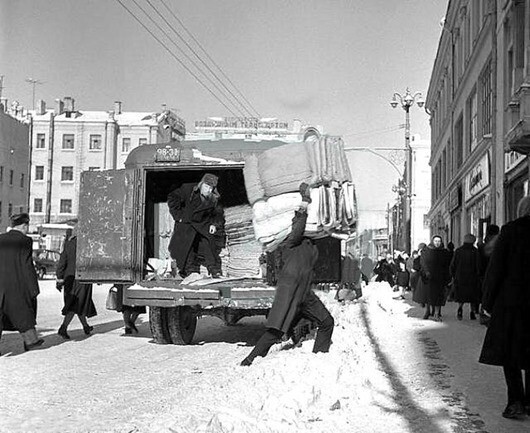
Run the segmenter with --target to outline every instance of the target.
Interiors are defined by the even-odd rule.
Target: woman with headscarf
[[[526,196],[519,202],[517,210],[518,218],[503,226],[491,255],[484,281],[482,302],[485,312],[492,316],[486,333],[479,362],[503,367],[507,387],[508,403],[501,416],[508,418],[523,418],[530,413],[530,317],[530,257],[528,251],[530,243],[530,196]],[[526,377],[523,383],[522,369]]]
[[[442,239],[439,235],[434,235],[432,239],[431,243],[423,250],[420,257],[421,275],[421,282],[425,287],[426,295],[425,310],[423,318],[425,319],[434,314],[435,321],[442,321],[441,307],[445,305],[445,297],[446,287],[449,281],[449,273],[450,257],[449,253],[444,247]]]

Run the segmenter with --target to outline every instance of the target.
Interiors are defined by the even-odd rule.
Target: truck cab
[[[174,223],[168,213],[167,196],[175,188],[186,183],[198,183],[205,172],[215,174],[219,179],[218,188],[224,209],[248,204],[243,173],[245,157],[287,143],[280,141],[221,140],[217,141],[202,141],[174,142],[140,146],[131,151],[125,163],[125,168],[100,171],[86,171],[82,173],[80,190],[77,259],[77,279],[84,282],[121,284],[124,288],[124,303],[133,306],[148,306],[151,331],[156,342],[163,344],[189,344],[193,338],[199,315],[211,315],[221,318],[226,324],[234,324],[244,316],[267,315],[274,298],[275,288],[267,284],[260,273],[260,254],[250,258],[255,264],[255,272],[250,278],[224,279],[214,284],[199,286],[184,285],[178,278],[154,274],[150,265],[154,261],[170,261],[167,247]],[[324,251],[324,261],[319,264],[319,281],[334,281],[340,277],[340,241],[325,239],[319,242]]]

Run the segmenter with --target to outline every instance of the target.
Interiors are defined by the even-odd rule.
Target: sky
[[[308,124],[321,125],[326,133],[343,136],[346,147],[404,147],[404,110],[388,105],[394,92],[404,93],[407,87],[426,95],[441,31],[440,22],[447,9],[447,0],[223,0],[120,0],[161,38],[166,39],[139,10],[136,1],[160,23],[165,24],[150,7],[149,1],[182,36],[187,36],[163,3],[178,17],[262,117],[271,117],[290,122],[297,118]],[[52,107],[56,98],[73,97],[79,110],[111,110],[115,100],[122,101],[123,111],[158,111],[164,103],[186,120],[188,130],[192,130],[195,120],[233,115],[216,99],[115,0],[0,0],[0,75],[4,75],[3,96],[32,108],[32,86],[24,80],[31,78],[43,82],[36,86],[36,99],[43,99]],[[357,188],[362,227],[383,226],[386,206],[396,200],[391,188],[399,175],[388,162],[367,152],[353,150],[348,156]],[[416,106],[411,111],[411,132],[429,138],[428,114]],[[177,58],[190,65],[171,43],[166,42]],[[177,41],[176,34],[166,30]]]

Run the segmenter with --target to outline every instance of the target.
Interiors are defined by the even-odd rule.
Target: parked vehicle
[[[82,172],[80,188],[77,263],[77,277],[79,281],[96,283],[107,282],[124,285],[124,303],[134,306],[149,306],[150,328],[156,343],[189,344],[195,332],[198,316],[209,315],[218,317],[228,324],[234,324],[244,316],[267,315],[274,298],[275,288],[261,279],[242,279],[235,281],[225,281],[201,287],[185,286],[175,278],[152,278],[148,262],[153,259],[165,259],[160,214],[167,210],[167,197],[175,184],[198,182],[206,171],[219,177],[219,189],[224,207],[248,204],[243,175],[244,157],[251,153],[257,154],[272,147],[286,144],[281,141],[222,140],[178,142],[140,146],[131,151],[125,163],[125,169]],[[317,281],[338,281],[340,277],[340,241],[325,239],[323,243],[325,249],[318,267]],[[256,275],[261,264],[256,259]]]
[[[54,250],[38,249],[33,251],[33,259],[37,273],[39,279],[43,279],[46,274],[50,274],[55,275],[60,256],[60,252]]]

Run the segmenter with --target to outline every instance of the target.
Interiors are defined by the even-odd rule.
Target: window
[[[123,138],[122,141],[122,153],[128,153],[130,150],[131,139],[129,138]]]
[[[69,150],[74,149],[74,135],[72,134],[63,134],[63,136],[62,149],[66,149]]]
[[[469,141],[469,150],[472,151],[477,146],[478,140],[478,112],[477,95],[475,90],[469,99],[469,134],[470,132]]]
[[[0,182],[3,182],[3,173],[4,169],[3,171],[4,167],[2,166],[0,166]]]
[[[479,80],[481,88],[481,131],[483,136],[492,133],[492,118],[493,114],[492,99],[492,85],[491,60],[486,63],[486,65],[481,73]]]
[[[0,224],[2,221],[2,212],[3,210],[2,205],[2,201],[0,201]]]
[[[12,203],[9,203],[8,206],[8,217],[11,217],[13,214],[13,207]]]
[[[9,181],[9,185],[11,186],[13,185],[14,171],[15,170],[10,170]]]
[[[460,168],[463,162],[463,150],[464,144],[463,140],[464,136],[463,123],[463,118],[461,114],[456,123],[455,128],[455,138],[454,145],[455,143],[454,153],[455,159],[456,169]]]
[[[23,188],[24,186],[24,177],[25,179],[24,173],[22,173],[20,179],[20,187]]]
[[[71,214],[72,212],[72,200],[70,199],[61,199],[60,202],[60,213],[63,214]]]
[[[102,144],[101,135],[90,135],[89,150],[101,150],[102,146]]]
[[[147,138],[140,138],[139,141],[139,146],[146,145],[148,141]]]
[[[44,180],[44,166],[35,166],[35,180],[37,181]]]
[[[39,149],[43,149],[46,147],[45,138],[45,134],[41,133],[39,133],[38,135],[37,133],[36,144],[36,148]]]
[[[73,167],[71,166],[63,166],[61,170],[61,181],[73,181]]]
[[[43,211],[43,199],[41,198],[36,198],[34,199],[33,212],[36,213],[42,213]]]
[[[89,171],[93,171],[98,170],[101,168],[97,166],[91,166],[90,168],[89,166]]]

